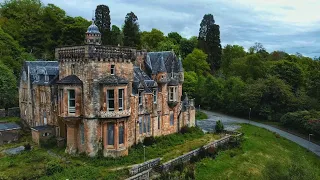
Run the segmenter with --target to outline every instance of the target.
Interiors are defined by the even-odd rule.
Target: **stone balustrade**
[[[116,111],[100,111],[99,113],[99,117],[104,118],[118,118],[127,117],[131,115],[131,110],[129,109],[130,110]]]
[[[134,165],[129,171],[130,175],[135,175],[142,172],[154,167],[160,164],[160,160],[162,159],[159,158],[155,158],[157,159],[153,159],[140,164]]]
[[[116,60],[120,59],[125,60],[134,60],[135,58],[135,49],[125,47],[109,46],[91,46],[85,45],[87,46],[68,47],[64,47],[57,50],[58,59],[67,59],[88,58],[96,59],[97,58],[103,60],[108,60],[112,59]]]

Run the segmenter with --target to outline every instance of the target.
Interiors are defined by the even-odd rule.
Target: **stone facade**
[[[32,127],[48,125],[54,126],[56,136],[66,139],[66,152],[71,153],[83,152],[90,156],[96,156],[100,150],[104,156],[116,157],[128,155],[128,147],[142,141],[145,137],[165,135],[178,132],[182,126],[195,126],[195,111],[192,100],[185,98],[182,102],[182,86],[184,78],[181,60],[171,51],[163,52],[153,52],[139,51],[133,48],[102,46],[99,32],[93,22],[86,33],[86,45],[80,46],[57,48],[54,55],[58,61],[47,64],[43,61],[31,62],[26,62],[23,69],[23,77],[20,84],[20,101],[21,117]],[[41,83],[41,76],[47,77],[46,81]],[[56,75],[48,75],[54,73]]]

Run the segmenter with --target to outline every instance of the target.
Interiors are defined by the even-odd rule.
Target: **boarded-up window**
[[[139,132],[141,135],[143,131],[142,130],[142,116],[140,116],[139,119]]]
[[[146,133],[147,132],[146,119],[144,116],[143,121],[143,132]]]
[[[174,114],[171,110],[170,115],[170,125],[174,125]]]
[[[123,144],[124,142],[124,125],[125,124],[121,123],[119,125],[119,144]]]
[[[85,141],[84,134],[84,125],[82,124],[80,124],[80,140],[81,144],[84,144],[84,139]]]
[[[159,113],[158,115],[158,129],[160,129],[160,119],[161,115]]]
[[[147,124],[147,132],[151,132],[150,131],[151,127],[150,129],[151,125],[151,120],[150,115],[148,115],[146,116]]]
[[[114,145],[114,124],[112,123],[108,123],[108,134],[107,132],[108,136],[107,141],[108,139],[107,144],[110,145]]]

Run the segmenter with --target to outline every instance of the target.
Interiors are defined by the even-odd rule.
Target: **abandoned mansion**
[[[181,61],[173,51],[157,52],[149,52],[132,48],[116,46],[101,46],[101,35],[98,28],[93,22],[88,28],[86,34],[85,45],[69,47],[55,48],[55,61],[28,61],[23,64],[19,92],[19,102],[21,113],[21,118],[31,127],[33,141],[39,144],[53,138],[57,140],[58,146],[66,146],[66,153],[85,153],[90,156],[96,156],[100,150],[104,156],[116,157],[128,155],[128,148],[133,145],[142,141],[145,137],[165,135],[178,132],[184,126],[195,126],[195,113],[194,102],[181,92],[184,79],[184,73]]]

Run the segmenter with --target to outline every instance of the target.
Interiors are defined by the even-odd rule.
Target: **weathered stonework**
[[[182,84],[184,80],[181,60],[172,51],[162,52],[154,52],[138,51],[133,48],[101,46],[99,33],[93,23],[86,34],[86,45],[80,46],[57,48],[54,55],[58,61],[49,65],[42,61],[32,62],[26,62],[23,69],[26,78],[22,79],[20,85],[20,99],[21,117],[32,127],[51,125],[55,131],[55,135],[66,140],[66,152],[71,154],[76,153],[84,153],[92,157],[101,152],[105,156],[115,157],[128,155],[128,148],[133,145],[142,141],[145,137],[166,135],[178,132],[184,126],[195,126],[194,108],[188,99],[182,100]],[[39,81],[36,77],[46,77],[50,77],[48,82]],[[58,71],[53,71],[55,66]]]

